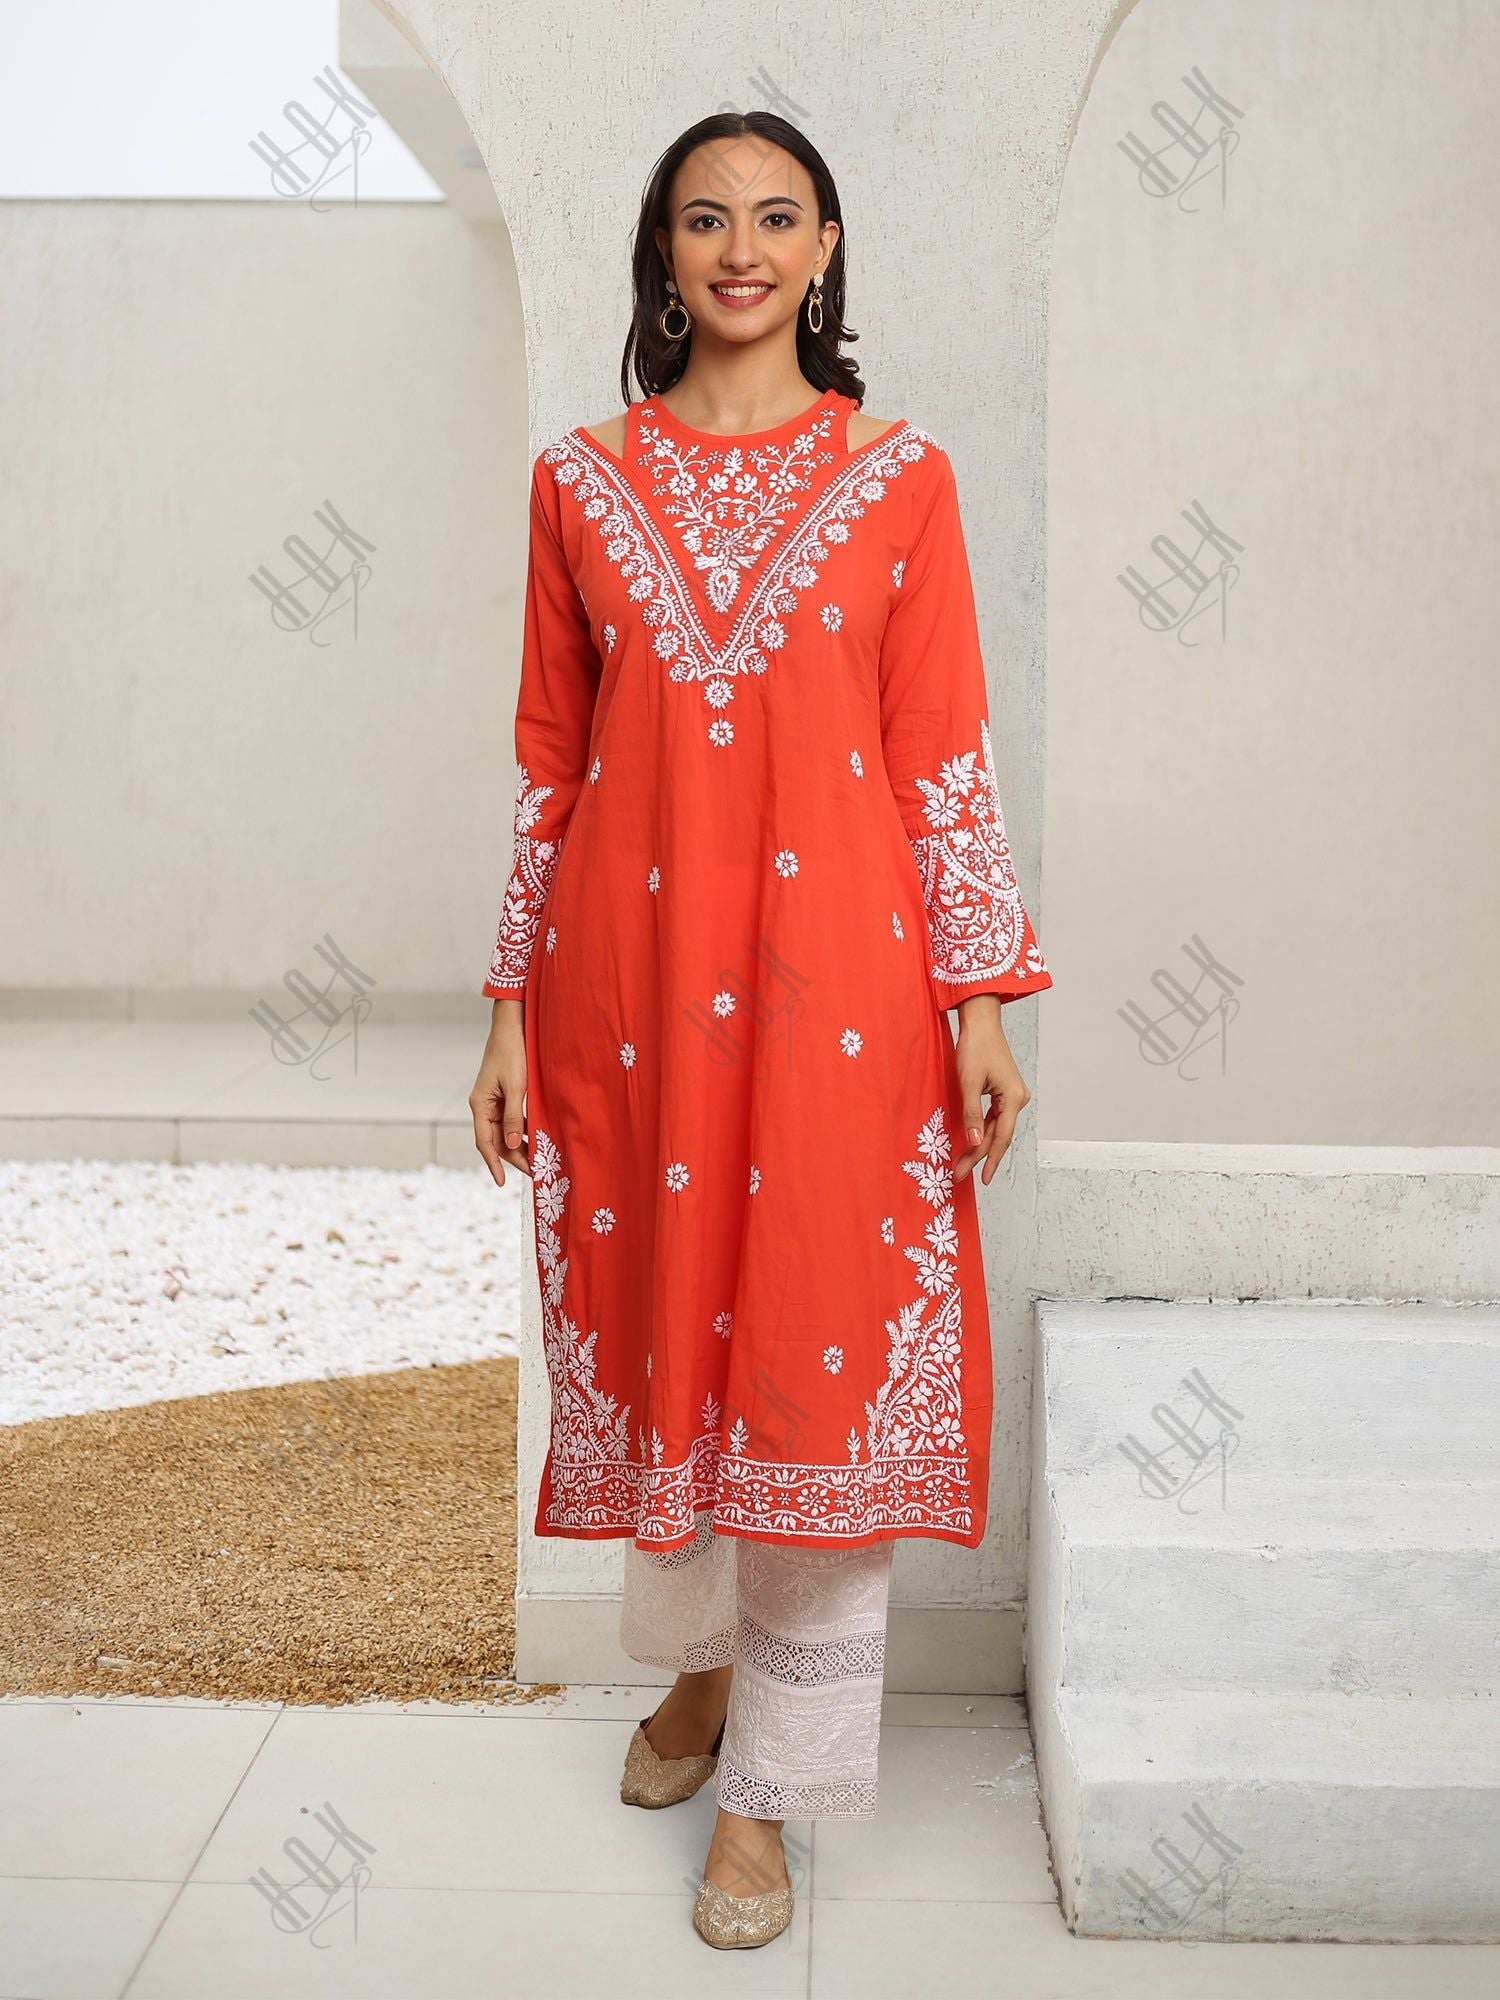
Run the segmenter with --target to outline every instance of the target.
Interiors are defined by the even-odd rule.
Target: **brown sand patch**
[[[329,1704],[370,1699],[511,1700],[555,1689],[513,1689],[517,1361],[503,1360],[226,1393],[0,1428],[0,1693],[191,1696]]]

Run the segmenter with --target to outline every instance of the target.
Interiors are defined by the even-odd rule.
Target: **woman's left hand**
[[[965,1137],[970,1142],[954,1164],[955,1181],[965,1178],[982,1158],[982,1181],[987,1187],[1011,1143],[1018,1118],[1031,1096],[1017,1066],[1001,1026],[1001,1002],[996,995],[979,995],[960,1004],[960,1025],[955,1052],[957,1072],[961,1088]],[[984,1095],[991,1100],[987,1114],[981,1106]]]

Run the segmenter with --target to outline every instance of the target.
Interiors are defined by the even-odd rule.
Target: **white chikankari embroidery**
[[[918,1132],[917,1158],[903,1164],[933,1212],[921,1243],[904,1247],[917,1271],[918,1296],[885,1325],[889,1337],[886,1378],[872,1402],[864,1402],[867,1422],[864,1436],[852,1425],[847,1436],[848,1466],[757,1462],[744,1456],[751,1435],[740,1417],[730,1433],[731,1452],[719,1459],[714,1520],[729,1529],[773,1525],[782,1534],[818,1534],[832,1540],[867,1534],[875,1527],[942,1529],[962,1535],[972,1528],[973,1504],[969,1456],[962,1428],[962,1294],[958,1280],[950,1138],[940,1105]]]
[[[894,586],[899,589],[902,584],[905,563],[905,559],[900,559],[893,565],[892,574]]]
[[[828,603],[821,608],[821,616],[824,627],[832,633],[841,630],[843,615],[841,607],[836,604]]]
[[[726,618],[751,570],[761,565],[723,642],[709,635],[704,613],[672,547],[623,469],[577,429],[544,449],[542,457],[598,529],[608,558],[619,569],[674,683],[699,683],[711,708],[726,707],[738,676],[766,673],[769,657],[785,643],[787,623],[833,549],[850,541],[851,527],[885,496],[892,482],[936,442],[921,428],[904,420],[834,473],[815,497],[807,497],[812,457],[802,435],[789,447],[708,453],[667,440],[660,450],[651,404],[641,405],[635,464],[666,475],[666,488],[677,502],[675,525],[695,571],[705,571],[711,617]],[[733,725],[719,715],[707,731],[716,747],[733,743]],[[719,462],[737,458],[735,474]]]
[[[647,876],[647,887],[654,894],[659,889],[661,878],[660,868],[654,864]]]
[[[798,857],[792,850],[786,849],[777,853],[774,862],[777,873],[784,878],[789,878],[797,874],[799,867]]]
[[[549,925],[546,936],[545,948],[549,954],[554,952],[557,934],[555,925]]]
[[[987,719],[980,718],[978,750],[966,750],[943,763],[938,779],[916,778],[915,783],[925,798],[924,815],[934,831],[910,841],[918,861],[933,951],[932,978],[956,985],[1021,970],[1027,973],[1046,969],[1034,944],[1027,948],[1027,923],[1002,817]]]
[[[656,406],[648,401],[639,410],[636,459],[655,476],[654,491],[695,569],[703,575],[709,603],[718,614],[727,613],[738,596],[743,577],[796,513],[799,497],[810,489],[815,466],[833,461],[825,442],[837,412],[825,409],[787,445],[768,445],[748,450],[738,443],[716,448],[681,443],[660,428]]]
[[[853,749],[849,752],[851,768],[856,777],[863,777],[863,766],[860,754],[857,749]]]
[[[584,1335],[563,1310],[568,1261],[563,1252],[567,1180],[559,1150],[548,1133],[537,1130],[532,1153],[546,1358],[553,1404],[547,1525],[557,1530],[616,1528],[647,1544],[680,1542],[706,1507],[725,1528],[840,1541],[858,1540],[876,1530],[969,1534],[975,1517],[970,1458],[962,1426],[962,1308],[949,1134],[940,1105],[919,1130],[915,1157],[902,1166],[931,1212],[919,1242],[902,1247],[914,1271],[915,1296],[887,1321],[886,1377],[865,1405],[865,1430],[850,1425],[847,1462],[809,1464],[747,1457],[752,1431],[741,1413],[723,1434],[723,1411],[712,1393],[704,1397],[699,1434],[676,1463],[668,1463],[660,1429],[635,1424],[636,1456],[629,1454],[630,1409],[600,1387],[594,1366],[598,1329]],[[846,1349],[830,1343],[819,1357],[831,1376],[845,1373]],[[734,1316],[727,1309],[714,1317],[714,1327],[727,1339]],[[881,1219],[882,1241],[894,1243],[894,1217]],[[775,1435],[785,1443],[779,1413],[772,1407]]]
[[[613,651],[617,638],[616,629],[612,623],[606,623],[603,628],[603,635],[607,654]]]
[[[736,1003],[735,996],[727,990],[722,990],[715,994],[712,1003],[712,1008],[715,1015],[723,1018],[735,1011]]]
[[[761,1173],[759,1167],[752,1164],[750,1169],[749,1192],[752,1196],[758,1191],[761,1184]]]
[[[556,841],[536,838],[531,831],[541,820],[543,802],[553,794],[553,786],[532,786],[526,765],[519,766],[513,825],[513,866],[505,888],[499,925],[488,976],[487,984],[524,986],[542,910],[557,863],[559,848]]]
[[[675,1191],[680,1191],[688,1185],[690,1176],[687,1166],[680,1162],[673,1162],[667,1167],[665,1175],[666,1186]]]
[[[601,759],[597,754],[589,773],[590,778],[590,782],[597,782],[598,777],[601,769]]]
[[[631,1068],[636,1060],[636,1051],[634,1045],[627,1041],[620,1046],[619,1058],[623,1066],[627,1069]]]
[[[602,1206],[593,1213],[592,1226],[595,1232],[601,1234],[607,1234],[614,1228],[615,1218],[613,1211],[607,1207]]]
[[[904,931],[900,921],[898,912],[892,911],[893,932],[895,937],[898,941],[904,939]]]
[[[561,1153],[548,1133],[537,1130],[532,1151],[534,1205],[542,1298],[543,1342],[550,1383],[552,1455],[556,1468],[581,1467],[592,1480],[604,1464],[624,1468],[628,1462],[628,1404],[622,1408],[597,1385],[595,1355],[597,1328],[584,1336],[562,1309],[568,1261],[562,1253],[562,1225],[569,1180],[563,1173]]]
[[[846,1054],[854,1058],[859,1054],[863,1044],[862,1038],[852,1026],[845,1028],[840,1038],[840,1044]]]

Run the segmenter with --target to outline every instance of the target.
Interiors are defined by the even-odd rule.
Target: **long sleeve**
[[[519,769],[514,811],[512,868],[504,892],[497,936],[483,993],[490,998],[522,997],[544,906],[566,830],[584,780],[601,664],[589,627],[586,611],[560,539],[560,490],[541,456],[533,465],[522,659],[515,725],[515,753]]]
[[[930,973],[936,1005],[945,1011],[975,993],[994,992],[1004,1003],[1053,984],[1023,903],[1004,828],[990,738],[987,695],[974,596],[951,461],[941,448],[930,442],[922,492],[915,500],[911,544],[894,573],[896,593],[882,642],[880,665],[881,733],[886,768],[919,870],[931,947]]]

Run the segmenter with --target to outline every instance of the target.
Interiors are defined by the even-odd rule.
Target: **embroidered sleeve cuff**
[[[932,982],[936,1003],[941,1011],[955,1009],[960,1002],[984,993],[994,994],[1002,1004],[1043,991],[1052,985],[1053,981],[1038,952],[1026,954],[1025,964],[1002,978],[980,976],[970,982],[954,981],[934,977]]]

